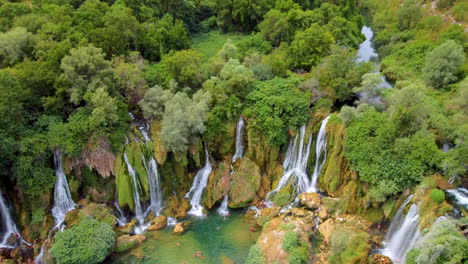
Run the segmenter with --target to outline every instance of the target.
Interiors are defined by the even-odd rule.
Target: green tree
[[[449,84],[454,82],[458,80],[458,74],[460,70],[460,66],[464,63],[465,59],[465,55],[462,47],[453,41],[451,40],[445,42],[427,54],[425,64],[423,70],[424,77],[427,83],[432,86],[439,89],[444,88]]]
[[[275,9],[271,9],[265,16],[263,21],[258,25],[260,32],[266,40],[270,41],[274,46],[279,46],[283,42],[287,42],[289,43],[292,39],[294,34],[294,30],[291,25],[287,20],[287,14]]]
[[[400,8],[397,13],[398,19],[398,24],[400,28],[404,30],[409,29],[410,29],[416,26],[419,21],[422,17],[422,13],[421,4],[419,0],[405,0]]]
[[[18,62],[29,55],[31,51],[32,39],[32,33],[28,32],[25,28],[17,27],[5,33],[0,33],[0,64],[5,66],[14,64]]]
[[[202,56],[197,52],[193,50],[183,50],[179,51],[173,51],[168,54],[163,58],[162,63],[165,65],[169,78],[174,80],[181,85],[190,87],[194,88],[201,84],[202,78],[203,77],[201,69]]]
[[[101,263],[111,252],[115,242],[115,234],[111,226],[105,223],[99,222],[93,219],[85,219],[78,224],[78,225],[64,231],[56,234],[51,250],[52,254],[58,263],[69,264],[88,264]]]
[[[373,73],[367,73],[362,76],[362,81],[360,86],[354,88],[353,90],[355,93],[359,93],[359,104],[368,104],[373,106],[378,109],[382,109],[384,106],[383,102],[381,101],[381,97],[385,88],[381,86],[382,82],[382,75],[378,72]]]
[[[334,42],[333,36],[321,26],[315,24],[310,27],[304,31],[301,31],[296,34],[291,44],[290,49],[289,56],[291,59],[293,68],[296,69],[309,70],[313,66],[317,65],[321,60],[324,57],[330,54],[331,50],[331,46]]]
[[[143,99],[139,103],[140,106],[146,119],[162,119],[164,112],[164,104],[173,96],[169,90],[165,90],[159,86],[155,86],[148,89],[145,94]]]
[[[111,67],[111,63],[105,59],[101,49],[90,46],[70,50],[70,55],[66,56],[62,59],[61,68],[63,72],[59,79],[66,88],[70,96],[70,102],[76,105],[80,104],[83,100],[100,87],[112,87],[112,82],[113,72]]]

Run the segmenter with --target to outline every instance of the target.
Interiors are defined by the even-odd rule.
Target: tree
[[[329,55],[331,50],[331,46],[334,42],[333,36],[327,31],[322,27],[317,24],[313,24],[313,25],[304,31],[301,31],[296,34],[292,42],[290,47],[289,56],[291,59],[293,68],[296,69],[309,70],[313,66],[317,65],[323,57]]]
[[[193,50],[183,50],[179,51],[173,51],[168,54],[163,58],[162,62],[166,67],[169,79],[173,79],[181,85],[190,87],[195,88],[201,83],[202,79],[201,65],[202,57],[199,53]]]
[[[28,32],[25,28],[17,27],[5,33],[0,33],[0,64],[5,66],[14,64],[18,62],[24,58],[28,56],[31,50],[32,38],[32,33]]]
[[[200,90],[194,94],[192,100],[185,93],[179,92],[172,96],[165,104],[165,108],[162,123],[161,138],[166,148],[174,152],[185,152],[188,148],[188,146],[196,136],[204,133],[206,128],[204,124],[207,117],[208,107],[211,101],[211,93]]]
[[[165,90],[159,86],[156,85],[146,91],[144,97],[139,103],[140,106],[146,119],[162,119],[164,112],[164,106],[167,101],[172,97],[172,95],[169,90]]]
[[[447,87],[447,85],[458,80],[458,73],[465,60],[465,55],[463,51],[463,48],[452,40],[448,40],[427,54],[424,67],[422,71],[425,79],[428,84],[438,89]]]
[[[398,17],[398,23],[399,27],[403,30],[410,29],[416,26],[419,21],[422,17],[422,12],[421,5],[419,0],[405,0],[400,8],[397,13]]]
[[[362,81],[360,86],[353,89],[354,92],[359,94],[359,104],[367,104],[371,105],[377,109],[383,109],[384,105],[381,99],[381,97],[385,88],[381,86],[382,82],[382,76],[380,72],[376,72],[374,73],[367,73],[362,76]]]
[[[458,225],[466,224],[466,220],[457,220],[450,218],[439,218],[429,229],[416,243],[414,247],[407,255],[407,264],[424,264],[451,263],[463,263],[468,256],[468,242],[459,229]]]
[[[70,96],[70,102],[76,105],[80,104],[85,97],[89,97],[89,94],[95,91],[100,87],[112,87],[112,81],[113,73],[110,62],[105,59],[101,49],[90,46],[70,50],[70,55],[64,57],[60,67],[63,72],[59,79],[66,88]]]
[[[115,233],[110,225],[90,218],[86,218],[79,223],[78,225],[64,231],[56,234],[52,245],[51,252],[57,262],[65,264],[93,264],[101,263],[111,252],[115,242]]]
[[[103,127],[109,127],[113,125],[118,122],[119,118],[117,113],[118,109],[117,103],[117,99],[110,96],[105,87],[100,87],[92,94],[90,99],[90,103],[92,110],[90,121],[90,125],[95,129]]]
[[[263,21],[258,25],[260,32],[266,40],[270,41],[274,46],[279,46],[283,42],[290,42],[293,37],[294,31],[291,27],[291,25],[287,20],[287,14],[275,9],[271,9],[265,16]]]

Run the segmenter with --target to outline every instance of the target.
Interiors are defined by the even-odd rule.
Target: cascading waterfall
[[[381,250],[381,254],[385,255],[391,258],[392,262],[405,264],[406,254],[414,245],[420,235],[419,228],[419,222],[418,207],[416,204],[412,204],[406,215],[404,215],[404,210],[406,206],[410,201],[412,197],[411,194],[400,207],[391,223],[390,227],[386,235],[384,243],[385,247]]]
[[[206,186],[207,186],[208,178],[212,170],[212,167],[210,163],[209,158],[208,151],[205,143],[205,149],[206,161],[205,165],[202,169],[198,171],[194,179],[193,184],[191,188],[185,197],[190,199],[190,202],[192,207],[188,213],[188,214],[199,217],[203,217],[203,207],[200,202],[201,202],[201,197]]]
[[[243,156],[244,146],[243,137],[244,133],[244,129],[245,123],[242,117],[240,117],[236,127],[236,138],[235,153],[232,159],[233,164],[237,159],[242,157]]]
[[[63,170],[62,161],[62,154],[58,149],[54,153],[54,157],[56,180],[54,192],[54,206],[52,209],[52,214],[54,218],[56,224],[56,228],[60,228],[64,222],[66,213],[74,209],[75,207],[75,202],[73,201],[66,177],[66,176]]]
[[[142,205],[139,192],[141,189],[141,187],[138,180],[137,179],[137,174],[133,167],[131,165],[125,152],[124,153],[124,160],[126,164],[129,173],[131,177],[133,197],[135,209],[135,217],[137,220],[137,227],[135,228],[135,232],[138,233],[142,233],[145,229],[145,216],[142,209]]]
[[[149,185],[150,197],[150,204],[145,213],[145,215],[152,211],[155,215],[159,216],[162,209],[162,189],[160,185],[160,179],[158,171],[157,164],[153,156],[147,162],[144,156],[142,156],[143,163],[145,166],[147,172]],[[151,139],[148,134],[146,127],[139,127],[139,131],[140,130],[146,142],[151,142]]]
[[[327,149],[326,126],[329,120],[330,116],[327,116],[321,123],[320,129],[318,134],[316,142],[315,165],[310,185],[307,190],[307,192],[317,192],[317,184],[319,176],[324,165],[326,161]]]
[[[219,215],[223,216],[227,216],[229,215],[228,202],[228,195],[225,195],[223,201],[221,205],[218,209],[217,211]]]
[[[312,135],[310,135],[308,142],[306,146],[304,146],[305,129],[305,125],[303,125],[300,130],[300,134],[295,136],[294,143],[290,141],[283,166],[285,172],[281,178],[275,189],[267,194],[266,199],[267,204],[271,205],[270,197],[278,193],[281,189],[285,187],[292,178],[295,181],[294,184],[296,188],[296,195],[297,195],[305,191],[309,185],[309,179],[306,171],[307,167],[307,163],[310,152],[310,147],[312,140]]]
[[[128,221],[119,205],[119,203],[116,199],[114,202],[114,206],[116,210],[116,218],[119,226],[121,227],[126,225],[127,223],[128,225]]]
[[[2,219],[2,223],[5,230],[5,233],[4,233],[0,243],[0,248],[13,248],[13,245],[9,245],[8,243],[8,239],[9,239],[11,235],[15,235],[19,238],[20,235],[14,222],[9,209],[6,203],[3,198],[3,196],[1,190],[0,191],[0,207]]]
[[[455,198],[455,202],[459,205],[465,207],[468,211],[468,190],[464,188],[457,188],[459,189],[447,190],[447,192]]]

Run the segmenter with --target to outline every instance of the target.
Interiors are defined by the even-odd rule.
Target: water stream
[[[62,159],[62,154],[58,149],[54,153],[54,157],[56,180],[54,192],[54,205],[52,209],[52,214],[55,220],[56,228],[61,228],[64,221],[66,213],[74,209],[75,207],[75,203],[72,199],[66,176],[63,170]]]
[[[127,218],[120,207],[119,204],[118,200],[115,200],[114,202],[114,206],[116,210],[116,212],[115,213],[118,224],[120,227],[124,226],[129,223],[128,222]]]
[[[468,210],[468,190],[464,188],[459,188],[457,189],[447,190],[448,193],[455,198],[455,203],[463,207]]]
[[[270,207],[272,204],[271,197],[276,194],[283,188],[292,180],[295,187],[296,196],[306,190],[310,184],[306,169],[307,169],[307,163],[310,152],[310,148],[312,140],[312,135],[310,135],[306,146],[304,141],[305,137],[305,125],[303,125],[300,130],[300,134],[296,135],[294,142],[290,141],[286,155],[286,157],[283,163],[283,168],[285,172],[280,179],[276,187],[272,191],[267,194],[266,198],[266,202]]]
[[[10,212],[10,210],[5,201],[3,198],[3,194],[2,193],[0,189],[0,211],[2,218],[1,227],[3,227],[3,236],[1,237],[0,248],[14,248],[14,245],[9,245],[8,240],[12,235],[16,235],[20,239],[21,239],[18,230]]]
[[[412,204],[405,216],[404,211],[408,203],[411,201],[412,196],[411,194],[400,207],[392,221],[383,243],[385,247],[381,250],[381,254],[385,255],[391,258],[393,262],[404,264],[407,252],[412,248],[417,240],[420,236],[419,227],[419,220],[418,207],[416,204]]]
[[[330,116],[327,116],[321,123],[320,129],[316,141],[315,164],[313,173],[310,185],[307,190],[307,192],[317,192],[318,188],[317,189],[317,184],[322,168],[326,161],[327,149],[326,126],[329,120]]]
[[[185,197],[190,199],[190,203],[192,207],[188,213],[189,214],[195,216],[200,217],[204,216],[203,211],[203,207],[201,204],[201,198],[204,190],[207,185],[209,176],[212,170],[211,164],[209,160],[207,145],[205,143],[205,152],[206,158],[205,165],[202,169],[198,171],[195,177],[191,188]]]
[[[235,162],[237,159],[242,157],[243,156],[244,148],[244,143],[243,139],[245,122],[244,121],[242,117],[240,117],[236,127],[236,138],[235,153],[232,159],[232,162]]]
[[[140,197],[140,193],[141,187],[140,183],[137,178],[137,174],[135,170],[131,165],[125,152],[124,153],[124,160],[131,178],[132,188],[135,212],[135,217],[137,221],[137,224],[135,228],[135,232],[139,234],[143,232],[146,228],[145,227],[145,216],[142,208],[143,206]]]
[[[220,206],[217,210],[218,214],[222,216],[229,216],[228,201],[228,195],[225,195],[223,200]]]

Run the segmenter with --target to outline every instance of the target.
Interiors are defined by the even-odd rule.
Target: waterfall
[[[236,138],[235,153],[232,159],[233,164],[237,159],[242,157],[243,156],[244,146],[243,138],[244,132],[244,125],[245,125],[244,121],[242,117],[240,117],[236,127]]]
[[[72,199],[71,194],[65,174],[63,170],[62,161],[62,154],[58,149],[54,153],[54,157],[56,180],[54,192],[54,205],[52,209],[52,214],[54,218],[56,224],[56,228],[60,228],[64,221],[66,213],[74,209],[76,205]]]
[[[190,199],[190,202],[192,207],[188,213],[189,214],[200,217],[203,216],[203,206],[199,203],[201,203],[201,197],[203,193],[204,188],[207,186],[208,178],[212,170],[212,167],[210,163],[209,158],[208,151],[205,143],[205,148],[206,162],[204,167],[200,170],[199,170],[194,179],[193,184],[191,188],[185,197]]]
[[[223,201],[221,205],[218,209],[217,211],[219,215],[224,216],[229,216],[228,203],[228,195],[225,195]]]
[[[136,232],[139,233],[143,232],[145,228],[144,229],[145,222],[144,224],[145,217],[143,213],[142,206],[142,204],[139,191],[140,191],[141,187],[137,178],[137,174],[133,167],[131,165],[125,152],[124,153],[124,160],[126,164],[129,173],[131,177],[133,198],[134,202],[135,212],[135,216],[137,220],[137,225]]]
[[[326,161],[327,149],[326,150],[327,145],[326,132],[326,126],[329,120],[330,116],[328,116],[322,121],[319,132],[317,136],[316,144],[315,161],[315,165],[310,186],[308,187],[307,192],[317,192],[317,184],[318,178],[321,172],[322,168]],[[323,160],[320,162],[321,157]]]
[[[119,203],[116,199],[114,202],[114,204],[116,211],[116,216],[118,224],[119,227],[125,226],[128,222],[128,221],[122,210],[119,205]]]
[[[448,190],[446,191],[455,198],[455,202],[459,205],[465,207],[468,211],[468,190],[464,188],[460,188],[456,189]]]
[[[43,258],[44,256],[45,246],[44,243],[41,247],[40,252],[35,259],[35,264],[44,264]]]
[[[157,164],[153,156],[148,160],[148,163],[143,155],[142,159],[146,169],[148,177],[150,196],[150,204],[145,213],[145,215],[152,211],[154,213],[159,216],[162,209],[162,189],[160,185],[160,179],[158,171]],[[146,142],[152,142],[147,130],[148,125],[145,126],[140,126],[139,129],[143,136]]]
[[[3,226],[5,230],[5,233],[4,233],[0,243],[0,248],[13,248],[13,246],[8,244],[8,240],[12,234],[13,235],[14,235],[19,237],[20,235],[14,222],[9,209],[6,203],[3,198],[3,196],[1,190],[0,191],[0,207],[2,219]]]
[[[312,135],[310,135],[308,142],[306,146],[304,146],[305,129],[305,125],[303,125],[300,130],[300,134],[295,136],[294,143],[290,141],[286,155],[286,157],[283,163],[283,168],[285,172],[282,176],[280,180],[275,189],[268,193],[266,197],[267,203],[271,205],[272,203],[269,198],[273,195],[276,194],[283,188],[287,185],[291,178],[296,181],[292,184],[294,184],[296,188],[296,195],[304,192],[309,185],[309,181],[308,176],[306,171],[307,167],[307,163],[310,152],[310,147],[312,140]]]
[[[178,223],[177,222],[176,218],[172,217],[167,217],[167,226],[174,226]]]
[[[416,204],[412,204],[406,216],[404,216],[404,210],[406,206],[411,200],[412,196],[409,196],[399,208],[394,218],[386,235],[384,243],[385,247],[381,250],[381,254],[385,255],[391,258],[393,262],[405,264],[406,254],[413,246],[420,235],[419,229],[419,222],[418,207]]]

